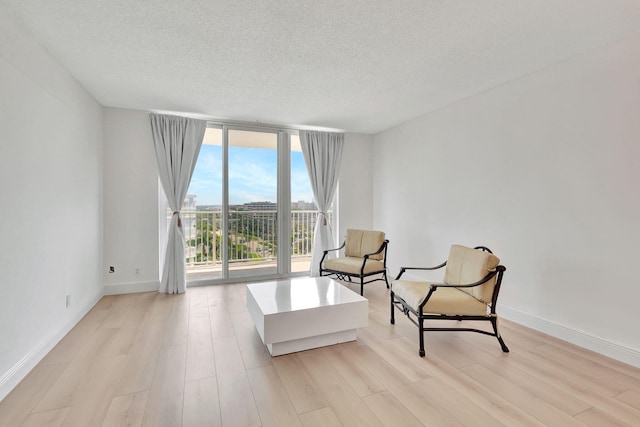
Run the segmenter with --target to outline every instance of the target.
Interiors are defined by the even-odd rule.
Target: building
[[[188,210],[196,210],[197,204],[197,195],[193,195],[189,194],[184,199],[183,209]]]
[[[318,209],[314,202],[308,202],[301,200],[295,203],[292,203],[292,210],[298,210],[302,211],[309,210],[313,211]]]
[[[251,202],[243,204],[243,210],[248,211],[277,211],[277,203],[266,201],[262,202]]]

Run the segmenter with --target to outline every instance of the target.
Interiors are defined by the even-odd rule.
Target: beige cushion
[[[377,251],[385,240],[385,233],[380,231],[359,230],[353,229],[348,229],[346,234],[345,251],[345,256],[362,258],[365,254],[369,254]],[[370,259],[382,260],[384,257],[384,251],[379,254],[370,257]]]
[[[470,295],[456,288],[438,288],[432,295],[423,309],[423,314],[473,315],[486,316],[488,311],[488,305]],[[431,282],[423,282],[396,280],[391,283],[391,288],[395,295],[401,298],[410,306],[417,310],[420,304],[429,292]]]
[[[345,258],[329,259],[324,261],[323,268],[348,273],[355,275],[360,275],[361,270],[364,259],[355,257],[343,257]],[[364,273],[366,274],[379,271],[383,271],[385,270],[383,262],[370,259],[369,258],[365,264]]]
[[[499,265],[500,259],[491,253],[459,245],[452,245],[446,267],[444,278],[444,283],[457,285],[464,284],[470,284],[479,281],[492,271]],[[487,304],[491,303],[496,277],[494,276],[491,280],[482,285],[471,288],[464,288],[463,291]]]

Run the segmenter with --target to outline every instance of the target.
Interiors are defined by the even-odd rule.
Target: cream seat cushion
[[[364,258],[352,257],[344,257],[333,259],[325,260],[323,264],[323,268],[347,273],[355,275],[359,275],[361,271],[362,265]],[[376,260],[368,259],[365,265],[364,274],[385,270],[383,262]]]
[[[468,293],[455,288],[449,288],[441,287],[434,292],[423,309],[423,314],[475,315],[486,316],[488,309],[487,304],[475,298]],[[391,289],[395,295],[401,298],[410,306],[417,310],[420,304],[424,299],[428,293],[432,282],[422,282],[414,281],[396,280],[391,283]]]

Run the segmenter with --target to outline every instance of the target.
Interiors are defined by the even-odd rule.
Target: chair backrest
[[[349,229],[347,231],[345,245],[345,256],[352,257],[362,257],[366,254],[376,252],[382,245],[385,239],[385,232],[380,231]],[[382,253],[370,257],[370,259],[383,260],[385,251],[380,252]]]
[[[486,276],[498,266],[500,262],[499,258],[491,253],[459,245],[452,245],[450,251],[449,257],[447,261],[444,279],[445,283],[454,285],[469,284],[479,281]],[[470,288],[460,288],[464,291],[481,301],[487,304],[491,303],[496,280],[496,275],[494,277],[482,285]]]

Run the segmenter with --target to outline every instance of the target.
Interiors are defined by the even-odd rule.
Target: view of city
[[[252,202],[241,205],[229,205],[228,255],[230,267],[250,263],[254,266],[276,263],[278,243],[277,205],[272,202]],[[183,209],[183,224],[186,242],[187,265],[190,271],[202,271],[220,266],[222,259],[222,209],[220,205],[193,205],[188,209]],[[308,263],[312,247],[313,233],[317,212],[314,203],[301,201],[291,205],[291,259],[297,258],[298,262],[306,260],[307,264],[303,269],[308,269]],[[191,195],[192,200],[197,199]]]

